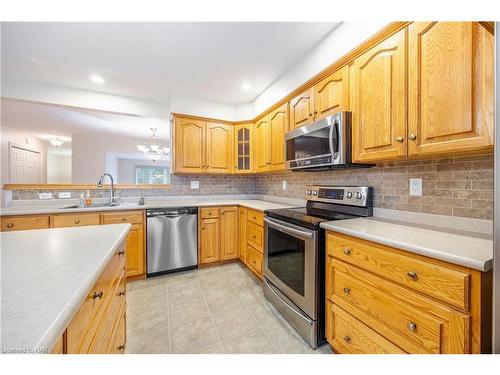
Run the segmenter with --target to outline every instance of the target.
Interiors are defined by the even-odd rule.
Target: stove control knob
[[[351,192],[347,192],[346,197],[349,199],[351,199],[353,195],[353,193]]]
[[[357,192],[356,195],[356,199],[359,200],[362,198],[362,193],[361,192]]]
[[[312,193],[312,191],[311,190],[307,190],[307,195],[311,195]]]
[[[312,194],[313,196],[317,196],[318,195],[318,191],[317,190],[313,190]]]

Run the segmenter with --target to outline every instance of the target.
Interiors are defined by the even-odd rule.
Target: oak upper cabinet
[[[202,264],[206,264],[220,261],[220,223],[219,218],[201,218],[200,222],[199,263]]]
[[[238,234],[239,230],[238,220],[239,216],[237,206],[232,206],[228,207],[220,207],[221,237],[221,260],[237,259],[239,255],[239,244],[238,240],[239,236]]]
[[[254,127],[252,123],[248,123],[234,126],[234,142],[235,146],[234,148],[235,162],[234,169],[236,173],[253,173],[254,166],[254,162],[253,158],[254,152],[253,148],[254,144]]]
[[[322,80],[314,86],[314,120],[317,121],[339,111],[345,111],[349,110],[349,66],[347,65],[336,71]]]
[[[414,155],[471,150],[493,145],[494,111],[494,60],[493,56],[494,36],[480,24],[472,22],[416,22],[409,25],[409,123],[408,142],[409,154]]]
[[[205,171],[205,167],[206,125],[204,121],[179,117],[174,117],[173,129],[174,137],[173,163],[175,173],[201,173]]]
[[[270,163],[270,169],[272,171],[285,169],[285,135],[288,131],[289,126],[288,109],[288,104],[286,103],[269,114],[269,127],[270,133],[269,137],[270,141],[269,143],[270,151],[269,149],[270,157],[269,161]]]
[[[314,121],[314,88],[310,88],[296,97],[290,101],[290,130],[306,125]]]
[[[231,173],[233,170],[233,126],[221,123],[207,122],[206,125],[206,172],[211,173]]]
[[[255,143],[254,148],[255,172],[264,172],[270,170],[270,137],[269,126],[270,128],[269,120],[269,116],[267,115],[256,121],[254,131],[255,129]]]
[[[389,159],[406,155],[406,55],[405,49],[406,41],[406,29],[403,29],[366,52],[354,60],[351,70],[352,78],[351,82],[353,151],[353,161],[359,162]]]

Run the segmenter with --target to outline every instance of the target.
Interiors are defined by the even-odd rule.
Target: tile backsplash
[[[291,198],[303,198],[306,184],[343,185],[366,185],[374,187],[374,206],[382,208],[493,220],[493,183],[494,159],[492,154],[469,156],[454,156],[443,158],[382,163],[372,168],[322,171],[318,172],[286,172],[252,175],[172,175],[170,187],[162,189],[141,189],[142,196],[207,195],[223,195],[256,194],[277,196]],[[409,178],[423,178],[423,196],[409,196]],[[43,191],[12,191],[12,199],[38,199],[38,193]],[[121,197],[139,197],[138,190],[117,190]],[[109,191],[96,189],[90,192],[95,197],[106,197]],[[191,189],[190,181],[199,181],[200,189]],[[283,190],[281,181],[287,181],[287,189]],[[79,191],[72,191],[72,197],[79,197]],[[46,190],[56,196],[58,192]]]
[[[405,161],[382,163],[374,167],[370,168],[314,172],[290,172],[260,175],[256,175],[256,193],[289,197],[300,198],[304,196],[304,187],[308,184],[343,185],[365,185],[374,187],[374,207],[483,219],[493,220],[493,181],[494,159],[492,154],[469,156],[452,156],[447,158]],[[409,178],[423,178],[423,196],[409,196]],[[287,190],[282,190],[282,181],[287,181]]]

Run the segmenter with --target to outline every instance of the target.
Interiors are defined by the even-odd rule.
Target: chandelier
[[[145,155],[147,159],[156,162],[164,156],[169,153],[169,148],[165,147],[161,147],[157,144],[155,142],[157,128],[150,128],[152,132],[151,141],[151,145],[137,145],[137,149]]]

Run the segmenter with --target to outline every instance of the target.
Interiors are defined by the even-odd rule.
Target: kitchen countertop
[[[88,293],[119,246],[124,240],[131,226],[130,224],[115,224],[109,225],[35,230],[1,233],[1,271],[2,275],[1,294],[1,345],[2,353],[42,353],[50,351],[64,331]]]
[[[488,271],[492,268],[493,250],[493,241],[491,237],[483,234],[433,227],[429,225],[412,224],[407,222],[401,222],[371,217],[327,222],[320,224],[323,228],[355,237],[408,251],[417,254],[482,271]]]
[[[272,202],[264,200],[252,199],[194,199],[184,199],[178,200],[170,199],[162,201],[158,200],[150,202],[146,201],[145,205],[140,205],[128,202],[120,203],[120,206],[106,207],[76,208],[66,209],[60,208],[72,205],[72,202],[62,202],[56,205],[41,205],[37,206],[36,204],[24,206],[3,208],[0,211],[0,216],[28,215],[41,214],[58,214],[79,212],[112,211],[142,209],[176,207],[198,207],[232,205],[237,205],[261,211],[272,209],[295,207],[298,205]]]

